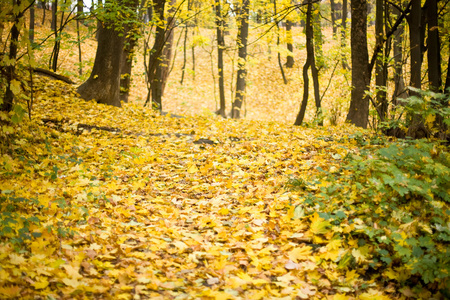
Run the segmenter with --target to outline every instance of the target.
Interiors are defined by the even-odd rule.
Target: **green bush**
[[[324,173],[312,183],[297,182],[296,189],[300,188],[310,193],[302,205],[306,205],[306,212],[314,207],[320,207],[320,215],[334,225],[338,225],[345,220],[350,224],[356,224],[350,233],[335,233],[335,237],[347,241],[356,239],[360,248],[371,249],[370,258],[366,271],[373,274],[381,274],[390,269],[402,270],[402,276],[388,279],[397,281],[402,285],[417,286],[425,286],[429,289],[448,293],[450,270],[450,217],[450,157],[445,148],[436,143],[432,143],[421,140],[411,141],[407,140],[391,144],[372,153],[366,152],[346,157],[341,168],[335,173]],[[322,187],[318,192],[312,187],[320,181]]]

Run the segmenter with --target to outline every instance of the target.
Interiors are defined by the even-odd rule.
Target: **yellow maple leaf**
[[[199,171],[196,165],[194,164],[193,164],[188,168],[187,172],[191,174],[196,173]]]
[[[331,225],[329,221],[327,221],[320,217],[318,213],[316,211],[311,218],[311,220],[310,231],[314,234],[323,234],[327,233],[330,229]]]
[[[33,285],[35,289],[42,289],[46,288],[49,284],[49,283],[45,277],[41,277],[39,281],[36,281]]]
[[[10,261],[10,263],[15,265],[19,265],[25,263],[26,259],[22,256],[14,253],[12,253],[9,255]]]
[[[312,248],[309,246],[305,246],[303,247],[299,247],[295,248],[288,253],[289,257],[289,259],[296,263],[299,261],[308,259],[311,254],[311,252]]]
[[[22,288],[18,286],[2,286],[4,287],[0,287],[0,294],[9,297],[7,298],[11,298],[18,297]]]

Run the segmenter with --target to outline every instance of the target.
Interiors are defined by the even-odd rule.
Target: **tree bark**
[[[226,117],[226,106],[224,78],[224,69],[223,54],[225,46],[224,37],[224,24],[222,12],[221,0],[215,0],[216,24],[218,56],[217,67],[218,67],[219,83],[219,93],[220,105],[219,109],[218,114],[224,118]]]
[[[421,38],[421,34],[422,26],[421,22],[422,18],[421,9],[421,0],[412,0],[411,12],[408,20],[409,24],[410,42],[410,57],[411,61],[410,68],[410,86],[420,89],[421,87],[421,71],[422,61]]]
[[[83,12],[83,2],[82,0],[78,0],[77,3],[77,18],[76,22],[77,30],[77,40],[78,48],[79,68],[79,75],[82,75],[83,71],[82,64],[83,60],[82,59],[81,37],[80,28],[80,22],[79,18],[82,16]]]
[[[397,29],[394,34],[393,50],[394,54],[394,64],[395,62],[394,71],[394,90],[392,102],[394,106],[398,104],[397,98],[402,98],[403,99],[407,97],[406,93],[406,89],[403,76],[403,46],[402,46],[404,30],[404,26],[402,23]],[[398,20],[402,12],[396,8],[392,9]]]
[[[384,35],[384,0],[376,0],[376,15],[375,22],[376,44],[380,47],[380,51],[376,61],[375,82],[376,80],[376,101],[378,114],[382,123],[386,120],[388,109],[388,104],[386,94],[387,74],[387,70],[385,62],[384,63],[385,58],[383,54],[385,33]]]
[[[33,2],[30,7],[30,11],[29,30],[29,39],[30,43],[33,43],[34,41],[35,20],[35,5]]]
[[[174,36],[175,20],[175,8],[176,0],[170,0],[170,7],[168,13],[167,24],[165,32],[165,41],[163,49],[161,67],[162,68],[161,73],[161,91],[163,97],[164,92],[170,72],[170,63],[172,59],[173,53]]]
[[[247,69],[246,65],[247,55],[247,44],[249,29],[249,25],[248,21],[249,15],[250,0],[243,0],[242,6],[240,10],[239,22],[238,39],[238,56],[239,58],[238,63],[238,67],[235,98],[233,102],[231,114],[231,118],[240,118],[240,113],[242,105],[245,99],[246,81]]]
[[[428,28],[427,50],[428,66],[428,71],[429,85],[431,90],[435,92],[440,92],[442,81],[441,74],[442,76],[441,65],[440,40],[438,26],[438,15],[437,0],[428,0],[427,16]]]
[[[321,101],[320,97],[319,84],[318,71],[316,66],[314,48],[314,31],[312,23],[312,12],[313,4],[308,2],[307,8],[307,12],[305,28],[306,32],[306,41],[307,59],[303,68],[304,89],[302,102],[300,110],[295,122],[294,125],[301,125],[303,121],[307,105],[309,94],[309,87],[308,68],[311,68],[314,90],[314,95],[316,107],[316,117],[320,118],[321,108]],[[323,125],[321,121],[319,119],[319,125]]]
[[[352,18],[351,29],[351,49],[352,71],[352,84],[353,88],[351,92],[351,101],[349,111],[347,117],[347,121],[359,127],[367,128],[369,111],[369,100],[365,93],[368,88],[370,75],[368,71],[368,62],[367,33],[367,0],[351,0],[351,7]]]
[[[341,53],[342,65],[343,69],[349,69],[349,68],[345,54],[344,49],[345,49],[347,44],[346,41],[347,24],[348,4],[347,0],[343,0],[342,6],[342,10],[341,31],[341,49],[342,49]]]
[[[124,41],[124,37],[119,35],[119,33],[112,27],[105,24],[105,26],[101,26],[99,32],[98,45],[95,59],[93,69],[90,76],[87,81],[80,86],[77,91],[83,99],[88,100],[95,99],[98,103],[102,103],[119,107],[121,106],[120,97],[120,86],[121,58]]]
[[[282,76],[284,84],[287,84],[288,82],[284,72],[283,65],[281,59],[281,54],[278,48],[280,44],[279,27],[279,23],[277,19],[275,18],[275,23],[277,31],[276,30],[277,38],[277,49],[278,47],[277,53],[277,58],[279,66]],[[277,14],[277,11],[276,0],[273,1],[274,9],[274,13],[275,17]]]
[[[149,101],[151,96],[153,108],[162,111],[162,90],[161,74],[162,76],[161,67],[161,63],[162,51],[164,46],[165,40],[165,26],[160,24],[156,26],[156,32],[155,37],[154,44],[150,53],[147,72],[148,80],[150,84],[150,90],[147,96],[146,105]],[[164,23],[164,11],[166,0],[159,0],[154,2],[153,12],[157,19],[158,18],[157,22]]]
[[[126,103],[128,102],[129,93],[131,85],[131,75],[133,64],[133,59],[135,55],[135,50],[138,40],[137,36],[138,26],[132,22],[132,24],[125,24],[124,27],[125,32],[124,35],[125,36],[124,45],[121,57],[121,63],[120,88],[120,100]],[[136,12],[138,5],[138,0],[131,0],[126,3],[128,8],[133,11],[133,15],[128,17],[137,20],[138,18]]]
[[[12,81],[15,77],[15,65],[17,56],[19,39],[20,32],[19,29],[19,24],[21,20],[23,12],[18,14],[14,16],[14,22],[11,29],[10,34],[10,38],[9,51],[8,58],[12,63],[5,67],[6,89],[3,101],[0,106],[0,110],[5,112],[9,112],[13,109],[14,94],[11,87]],[[14,0],[13,3],[14,6],[20,7],[21,3],[21,0]]]
[[[52,3],[52,14],[51,25],[51,29],[52,31],[56,31],[57,21],[57,0],[53,0]]]
[[[334,0],[330,0],[331,14],[332,29],[333,33],[333,38],[335,39],[337,35],[337,29],[336,14],[336,4]]]

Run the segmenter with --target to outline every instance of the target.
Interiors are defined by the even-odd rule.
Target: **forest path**
[[[334,231],[323,230],[330,225],[315,213],[298,205],[306,200],[285,187],[290,177],[310,181],[319,173],[338,167],[342,158],[358,149],[342,128],[310,129],[271,123],[204,117],[171,118],[134,105],[117,108],[78,100],[72,87],[60,82],[43,80],[36,83],[39,90],[33,113],[34,123],[29,124],[17,146],[27,159],[10,159],[10,179],[0,181],[3,194],[38,201],[20,213],[25,217],[38,216],[40,223],[27,225],[36,237],[25,243],[29,252],[18,254],[8,245],[1,246],[1,278],[8,281],[8,289],[1,289],[2,295],[26,297],[50,295],[55,298],[89,297],[123,299],[177,299],[210,297],[214,299],[322,298],[351,291],[348,282],[362,284],[356,275],[344,280],[334,261],[342,252],[341,244],[331,240]],[[350,143],[336,143],[340,138]],[[107,130],[103,128],[117,128],[121,131]],[[382,295],[374,289],[371,294]]]

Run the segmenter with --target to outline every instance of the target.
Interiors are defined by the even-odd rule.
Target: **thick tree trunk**
[[[51,29],[52,31],[56,31],[57,21],[57,0],[53,0],[51,5],[52,9]]]
[[[15,65],[17,56],[19,39],[20,32],[18,27],[22,17],[22,13],[14,16],[14,22],[11,29],[10,34],[10,39],[8,59],[13,63],[5,67],[6,89],[3,101],[0,106],[1,111],[9,112],[13,109],[14,94],[11,87],[12,80],[15,78]],[[21,0],[14,0],[13,5],[19,7],[21,4]]]
[[[120,97],[120,86],[121,58],[124,41],[124,37],[119,35],[119,33],[113,28],[108,28],[101,25],[99,33],[98,45],[96,55],[92,72],[88,80],[79,87],[77,91],[83,99],[88,100],[95,99],[98,103],[102,103],[119,107],[121,106]]]
[[[421,87],[421,71],[422,61],[421,38],[421,34],[422,26],[421,22],[422,18],[421,9],[421,0],[411,0],[412,2],[411,12],[407,22],[409,22],[410,44],[411,61],[410,68],[410,86],[420,89]]]
[[[226,106],[225,97],[224,74],[224,69],[223,54],[225,45],[224,38],[224,24],[222,12],[221,0],[215,0],[216,24],[217,37],[218,57],[218,63],[217,68],[218,66],[219,84],[219,90],[220,106],[218,114],[224,118],[226,117]]]
[[[238,54],[239,57],[236,87],[236,92],[234,101],[232,106],[231,117],[234,118],[240,118],[240,113],[243,103],[245,99],[246,81],[247,69],[246,63],[247,57],[247,44],[249,29],[249,25],[248,21],[249,15],[250,0],[243,0],[242,6],[240,10],[238,40],[238,45],[239,49]]]
[[[430,89],[436,92],[440,92],[442,81],[441,74],[442,76],[441,65],[440,40],[438,26],[438,15],[437,0],[428,0],[427,18],[428,24],[427,54],[428,62],[428,74]]]
[[[161,25],[156,26],[156,31],[154,43],[152,50],[150,52],[147,74],[150,85],[150,90],[147,96],[146,105],[149,101],[151,96],[153,108],[162,111],[162,99],[161,64],[162,51],[164,46],[165,38],[165,26]],[[158,0],[160,1],[155,1],[153,9],[154,13],[158,19],[158,22],[164,22],[164,11],[166,0]]]
[[[347,121],[360,127],[367,128],[369,111],[369,100],[365,93],[369,85],[370,74],[368,74],[368,59],[367,36],[367,0],[352,0],[351,3],[352,21],[351,26],[351,49],[352,71],[352,84],[353,88],[351,92],[351,100]]]
[[[285,22],[286,30],[287,50],[289,51],[287,56],[286,67],[289,68],[293,68],[294,64],[293,47],[293,42],[292,27],[292,23],[290,20],[286,20]]]

